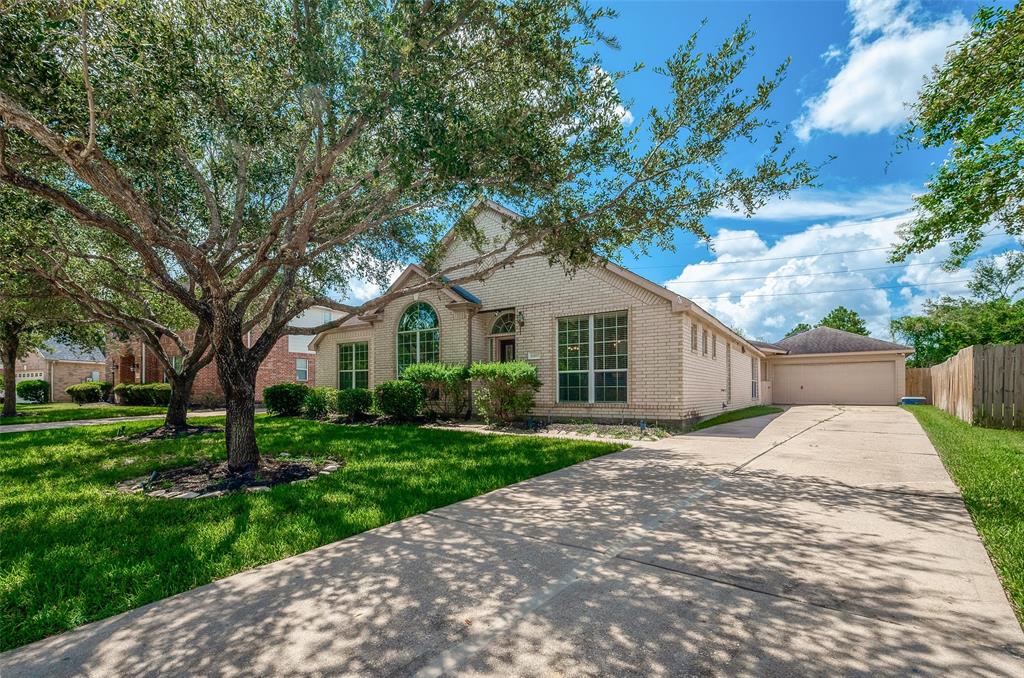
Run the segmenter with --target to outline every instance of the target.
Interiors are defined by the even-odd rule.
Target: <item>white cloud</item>
[[[914,20],[920,13],[915,3],[896,0],[851,0],[848,7],[854,21],[849,44],[849,56],[837,75],[829,81],[824,92],[805,102],[806,112],[795,122],[797,136],[805,141],[817,130],[842,134],[875,133],[898,126],[907,119],[907,104],[913,101],[932,67],[942,62],[950,45],[965,35],[969,28],[969,22],[960,11],[930,22]],[[824,54],[827,62],[832,54],[831,49]]]
[[[353,277],[348,282],[348,294],[342,303],[353,305],[361,304],[378,296],[384,291],[377,282],[361,277]],[[387,273],[387,281],[388,285],[393,284],[405,267],[397,266],[389,269]]]
[[[835,306],[844,305],[862,314],[873,336],[887,339],[889,319],[917,310],[925,298],[966,292],[963,283],[934,285],[969,278],[969,271],[943,272],[940,265],[947,252],[940,248],[908,259],[913,266],[896,267],[887,261],[888,250],[897,238],[896,230],[910,218],[910,214],[816,225],[799,233],[788,235],[769,245],[751,230],[720,229],[713,240],[717,253],[706,262],[686,266],[679,275],[664,285],[701,305],[729,326],[740,328],[751,337],[777,341],[798,322],[816,323]],[[902,285],[916,286],[902,289],[866,289]],[[847,252],[835,255],[824,253]]]
[[[771,201],[756,213],[756,220],[781,221],[804,219],[867,218],[908,211],[913,206],[913,192],[911,186],[904,184],[892,184],[850,191],[838,190],[805,189],[794,192],[788,199]],[[744,214],[722,209],[713,211],[712,216],[723,218],[745,218]]]
[[[837,46],[833,44],[828,47],[826,51],[822,53],[821,57],[828,65],[832,60],[840,58],[843,54],[843,51]]]

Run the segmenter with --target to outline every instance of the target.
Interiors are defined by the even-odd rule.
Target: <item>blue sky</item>
[[[866,0],[802,2],[693,2],[676,0],[669,2],[609,2],[620,16],[603,24],[606,31],[619,39],[621,49],[602,52],[606,71],[628,70],[640,61],[646,68],[619,81],[619,90],[629,105],[628,124],[642,125],[645,111],[665,103],[670,95],[669,80],[654,72],[705,20],[700,46],[712,50],[749,16],[757,52],[749,67],[749,85],[789,58],[792,64],[768,115],[788,127],[787,139],[801,157],[815,164],[835,156],[820,172],[820,187],[798,191],[787,201],[770,204],[751,219],[717,212],[704,224],[713,241],[713,250],[686,231],[677,233],[674,251],[654,251],[641,256],[623,252],[624,266],[695,301],[725,322],[754,338],[779,339],[798,322],[814,323],[840,303],[863,314],[873,335],[887,339],[890,319],[918,311],[925,299],[943,294],[965,295],[969,269],[949,273],[940,269],[945,247],[909,258],[907,266],[894,266],[886,261],[898,227],[907,220],[912,201],[945,153],[912,148],[897,154],[897,136],[906,119],[905,102],[913,101],[925,75],[941,60],[948,46],[966,33],[978,3],[911,0]],[[725,164],[744,168],[765,148],[745,146],[732,151]],[[1015,244],[1002,236],[991,236],[977,256],[1004,251]]]
[[[778,339],[797,322],[815,322],[839,303],[861,312],[875,336],[888,337],[889,319],[918,311],[923,300],[943,294],[965,294],[969,269],[947,273],[938,267],[946,252],[941,248],[909,259],[910,266],[893,267],[886,258],[897,227],[907,219],[912,195],[920,191],[944,152],[911,149],[897,154],[897,136],[906,118],[904,102],[912,101],[924,75],[941,59],[947,46],[964,34],[979,3],[858,0],[846,2],[613,2],[620,16],[609,24],[609,31],[618,37],[622,47],[604,54],[608,70],[625,69],[640,60],[648,67],[618,84],[638,125],[643,111],[666,102],[667,82],[650,67],[664,61],[706,17],[700,43],[710,49],[749,16],[757,52],[750,66],[751,78],[766,74],[788,57],[792,60],[786,79],[776,96],[769,116],[790,126],[788,139],[802,157],[814,163],[836,155],[820,172],[819,188],[802,190],[787,201],[769,206],[752,219],[718,214],[704,224],[714,242],[714,252],[688,232],[677,234],[675,251],[655,252],[639,257],[624,253],[623,265],[694,300],[727,323],[758,339]],[[985,253],[1002,252],[1013,243],[996,235],[985,242]],[[742,167],[758,149],[745,148],[733,153],[728,162]]]

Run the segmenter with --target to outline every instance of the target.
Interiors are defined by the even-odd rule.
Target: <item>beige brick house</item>
[[[103,379],[105,358],[102,352],[96,349],[85,350],[66,345],[51,339],[42,348],[29,351],[27,355],[15,363],[16,382],[34,379],[46,380],[50,386],[50,402],[71,402],[71,398],[66,394],[65,389],[69,386],[86,381],[98,381]]]
[[[678,421],[760,403],[766,353],[687,299],[615,265],[594,266],[567,277],[562,270],[539,258],[523,260],[497,272],[486,280],[451,289],[439,289],[399,299],[375,313],[348,321],[343,327],[315,336],[309,347],[317,352],[315,384],[335,387],[368,386],[396,378],[407,363],[435,361],[465,363],[476,361],[520,359],[536,364],[542,384],[534,415],[567,418]],[[500,243],[506,223],[517,215],[490,201],[478,214],[475,221],[487,239]],[[450,236],[441,266],[447,269],[478,254],[468,243]],[[406,287],[426,272],[414,264],[404,271],[392,288]]]

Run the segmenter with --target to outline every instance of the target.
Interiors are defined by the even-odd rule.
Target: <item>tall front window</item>
[[[558,389],[559,402],[627,402],[628,339],[628,317],[626,312],[562,318],[558,320]]]
[[[362,388],[368,388],[368,342],[363,342],[339,344],[339,389]]]
[[[751,363],[751,393],[754,400],[758,399],[759,393],[759,364],[757,359],[753,355],[750,359]]]
[[[399,376],[406,366],[418,363],[439,361],[439,327],[437,314],[428,303],[418,302],[411,305],[400,318],[397,331],[397,368]]]

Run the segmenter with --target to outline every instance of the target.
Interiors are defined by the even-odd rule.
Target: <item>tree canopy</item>
[[[794,326],[785,336],[788,337],[813,329],[813,326],[807,323],[801,322]]]
[[[785,63],[746,93],[737,85],[753,52],[746,24],[710,52],[701,51],[695,34],[658,70],[671,92],[670,102],[627,130],[614,74],[602,69],[596,45],[615,43],[601,28],[612,13],[575,0],[337,1],[284,3],[246,0],[117,3],[29,0],[0,15],[0,179],[64,211],[86,236],[65,242],[51,237],[56,260],[93,262],[115,249],[129,250],[152,286],[184,309],[209,336],[228,403],[227,435],[231,468],[252,468],[258,457],[251,423],[256,369],[282,334],[322,332],[407,294],[478,279],[525,257],[541,257],[570,271],[630,247],[669,246],[673,230],[684,227],[706,238],[701,222],[715,208],[726,207],[752,214],[766,201],[812,181],[815,169],[781,147],[781,134],[764,114],[783,74]],[[478,244],[479,255],[455,271],[432,266],[430,276],[358,306],[339,303],[354,278],[381,280],[397,265],[417,260],[433,263],[442,235],[454,221],[456,232]],[[485,197],[497,197],[522,213],[502,243],[483,243],[467,208]],[[311,328],[289,328],[291,319],[318,303],[343,312],[336,320]],[[722,162],[728,149],[743,142],[762,145],[763,152],[744,168]],[[117,274],[120,258],[106,258]]]
[[[819,327],[824,326],[866,336],[868,332],[864,319],[855,311],[841,305],[833,309],[814,325],[802,322],[793,327],[785,336],[787,337]]]
[[[921,313],[894,319],[891,324],[892,332],[914,346],[916,352],[907,363],[912,366],[925,367],[943,362],[961,349],[975,344],[1024,343],[1024,298],[1018,298],[1024,286],[1024,267],[1020,253],[1009,252],[1005,255],[984,260],[976,266],[969,286],[976,298],[961,298],[945,297],[925,302]]]
[[[948,53],[944,64],[927,80],[912,111],[912,118],[903,138],[926,148],[950,147],[948,156],[929,180],[926,191],[915,198],[918,213],[902,233],[902,242],[894,249],[892,260],[902,261],[911,254],[927,250],[946,240],[952,241],[948,265],[958,266],[976,250],[985,234],[998,228],[1013,236],[1024,235],[1024,55],[1024,4],[1018,3],[1012,8],[984,7],[975,15],[973,30]]]

